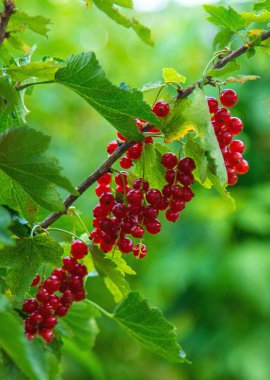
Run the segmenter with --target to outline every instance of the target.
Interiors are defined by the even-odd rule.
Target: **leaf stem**
[[[49,228],[48,227],[47,232],[54,231],[56,231],[64,233],[76,238],[77,239],[85,243],[86,244],[88,243],[83,239],[82,239],[78,236],[72,232],[70,232],[66,230],[58,228]]]
[[[17,91],[21,91],[27,88],[35,85],[44,84],[48,84],[55,83],[55,82],[54,78],[53,80],[45,81],[41,81],[37,82],[27,83],[23,85],[22,85],[19,83],[18,82],[15,86],[15,88]]]
[[[70,207],[68,211],[70,211],[78,220],[83,228],[89,237],[90,233],[86,225],[80,216],[75,207]]]
[[[111,319],[114,319],[114,315],[111,313],[110,313],[104,309],[99,305],[92,301],[88,299],[87,298],[87,302],[91,304],[91,305],[102,313],[102,314]]]

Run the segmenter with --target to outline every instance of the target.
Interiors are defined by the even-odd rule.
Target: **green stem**
[[[68,235],[72,236],[81,241],[85,243],[86,245],[87,243],[85,241],[75,234],[71,232],[58,228],[50,228],[46,231],[50,232],[51,231],[56,231],[68,234]]]
[[[29,83],[27,83],[23,85],[17,84],[15,87],[15,88],[17,91],[21,91],[27,88],[35,85],[44,84],[48,84],[55,83],[55,80],[52,80],[48,81],[44,81]]]
[[[73,213],[73,214],[78,220],[87,234],[88,234],[89,237],[90,233],[86,225],[82,219],[79,214],[76,210],[76,209],[72,207],[68,210]]]
[[[113,317],[115,316],[111,313],[110,313],[104,309],[99,305],[92,301],[88,299],[87,298],[87,302],[91,304],[94,307],[99,310],[102,314],[111,319],[115,318]]]

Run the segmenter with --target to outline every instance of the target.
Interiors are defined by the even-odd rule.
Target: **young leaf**
[[[5,208],[0,206],[0,248],[2,248],[4,244],[5,245],[12,245],[13,243],[13,241],[10,236],[10,232],[8,230],[8,226],[10,225],[11,221],[11,217],[9,213]]]
[[[47,32],[49,31],[48,25],[50,24],[50,20],[46,18],[43,16],[37,15],[39,16],[30,16],[24,12],[20,11],[21,10],[16,10],[16,11],[12,16],[9,22],[8,27],[8,31],[11,32],[22,32],[28,29],[32,30],[34,32],[43,36],[47,36]]]
[[[210,15],[207,19],[212,23],[218,26],[223,27],[224,27],[235,32],[245,27],[245,25],[244,21],[239,13],[233,8],[229,6],[228,8],[222,6],[208,5],[204,5],[204,8]]]
[[[111,259],[115,264],[118,271],[120,271],[123,276],[125,276],[125,274],[134,275],[136,275],[136,273],[127,263],[123,257],[123,255],[120,251],[116,249],[114,252],[111,252],[107,254],[107,257]]]
[[[7,75],[9,75],[14,82],[21,82],[30,78],[34,78],[39,80],[44,81],[54,80],[56,71],[61,67],[66,66],[62,63],[53,61],[54,60],[48,60],[45,62],[31,62],[25,65],[20,66],[14,65],[9,66],[8,69],[5,70]]]
[[[111,292],[116,302],[120,301],[125,297],[126,297],[129,292],[129,285],[120,270],[118,269],[116,264],[108,257],[96,246],[91,246],[90,250],[91,254],[94,264],[94,266],[99,275],[104,279],[105,284],[110,292]]]
[[[155,82],[149,82],[144,85],[140,90],[143,92],[148,92],[159,89],[165,86],[165,84],[163,82],[159,81]]]
[[[114,319],[131,335],[135,338],[148,349],[168,360],[175,363],[187,362],[184,352],[176,341],[176,328],[164,318],[160,310],[150,307],[147,301],[137,292],[130,292],[127,298],[119,305],[117,307],[114,313]]]
[[[204,187],[209,188],[211,188],[211,182],[210,184],[208,180],[207,182],[208,168],[208,162],[207,155],[205,150],[196,140],[190,133],[186,138],[185,150],[186,156],[190,157],[194,160],[196,165],[196,169],[194,171],[194,175],[196,180],[201,183]]]
[[[58,193],[54,186],[59,186],[75,194],[76,191],[69,181],[60,174],[60,168],[56,159],[44,155],[50,142],[50,138],[35,130],[25,126],[17,128],[15,127],[9,129],[0,135],[0,175],[3,181],[0,197],[1,204],[6,204],[19,211],[15,199],[17,195],[17,191],[19,188],[19,196],[24,200],[27,194],[30,198],[42,206],[49,210],[61,210],[63,206]],[[10,198],[13,200],[12,205],[5,202],[10,202]]]
[[[35,238],[16,239],[16,247],[7,247],[0,251],[0,268],[8,268],[6,282],[13,294],[19,298],[28,290],[41,264],[51,264],[56,266],[61,265],[61,257],[63,253],[63,249],[57,242],[46,236],[37,235]]]
[[[98,8],[117,23],[127,28],[132,28],[142,40],[148,45],[153,46],[153,42],[151,38],[151,33],[150,29],[143,25],[136,19],[133,17],[128,17],[119,11],[119,9],[113,5],[113,3],[118,4],[118,2],[114,1],[109,1],[105,2],[104,0],[92,0],[95,5]],[[120,1],[123,2],[124,0]]]
[[[85,351],[89,351],[93,347],[95,343],[96,337],[99,331],[96,323],[94,318],[98,317],[101,314],[86,300],[73,304],[65,318],[59,320],[61,327],[62,336],[65,344],[66,340],[70,341],[77,346],[80,350]]]
[[[212,69],[207,71],[206,75],[209,76],[218,78],[223,76],[227,76],[227,75],[240,69],[240,65],[235,61],[231,61],[233,62],[230,62],[224,67],[220,69]]]
[[[67,67],[59,69],[56,73],[55,77],[55,81],[64,85],[70,88],[82,97],[104,117],[118,130],[126,137],[131,139],[138,140],[142,139],[142,135],[136,125],[134,120],[135,116],[158,126],[159,122],[156,116],[152,113],[149,105],[143,101],[143,94],[137,90],[129,91],[125,89],[121,89],[111,84],[106,77],[95,56],[94,53],[83,53],[79,55],[69,57],[67,61]]]
[[[261,79],[261,77],[256,75],[236,75],[238,76],[233,76],[226,79],[226,83],[240,83],[241,85],[246,83],[247,81],[251,81]]]
[[[246,25],[247,26],[254,22],[258,23],[265,22],[269,22],[270,20],[270,11],[262,11],[261,13],[257,14],[254,12],[245,12],[241,13],[241,15]]]
[[[172,82],[181,83],[185,83],[187,78],[184,76],[178,73],[175,69],[171,68],[163,68],[162,73],[163,78],[165,82]]]
[[[230,41],[231,41],[232,37],[234,34],[234,32],[228,28],[221,28],[221,29],[216,35],[214,39],[213,44],[214,49],[219,48],[217,49],[222,49],[227,46]]]
[[[253,9],[256,11],[260,11],[265,10],[270,11],[270,0],[265,0],[263,1],[257,2],[253,5]]]

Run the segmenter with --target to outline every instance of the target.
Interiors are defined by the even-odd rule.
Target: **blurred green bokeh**
[[[270,342],[270,213],[270,137],[269,120],[270,88],[269,55],[259,51],[253,59],[241,58],[241,74],[259,74],[263,79],[245,84],[232,86],[239,92],[240,101],[234,112],[244,120],[245,130],[242,136],[248,148],[246,154],[251,166],[250,171],[231,192],[237,201],[237,211],[233,214],[216,194],[196,186],[196,197],[189,205],[178,223],[172,225],[164,222],[162,234],[155,237],[147,237],[149,256],[140,262],[129,257],[129,262],[137,271],[137,277],[131,279],[132,289],[139,289],[152,304],[161,308],[165,314],[178,327],[178,338],[193,364],[180,366],[170,365],[145,350],[112,323],[103,319],[99,321],[101,331],[93,355],[88,357],[66,350],[63,361],[63,376],[64,380],[104,379],[131,380],[268,380],[270,376],[269,346]],[[189,83],[199,78],[212,53],[212,43],[216,29],[205,20],[205,13],[201,7],[183,7],[173,2],[158,12],[138,14],[139,18],[152,29],[156,47],[151,48],[143,44],[131,30],[126,30],[115,24],[96,9],[87,9],[79,0],[51,1],[18,0],[17,5],[31,14],[42,14],[52,20],[51,31],[48,40],[29,35],[29,40],[38,45],[33,59],[39,59],[46,55],[65,58],[72,53],[94,50],[112,83],[125,82],[134,87],[140,88],[146,82],[160,80],[162,67],[173,67],[186,76]],[[27,105],[31,112],[28,119],[30,125],[52,136],[51,152],[59,158],[65,174],[77,185],[106,158],[106,143],[116,135],[114,129],[80,98],[67,89],[53,85],[36,88],[31,97],[27,97]],[[98,278],[88,280],[89,297],[110,310],[114,306],[109,295]],[[93,187],[76,204],[87,223],[91,227],[91,211],[96,202]],[[70,220],[65,216],[60,223],[62,227],[70,228]],[[215,89],[206,89],[208,94],[216,94]]]

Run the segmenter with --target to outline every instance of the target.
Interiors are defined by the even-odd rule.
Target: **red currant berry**
[[[243,128],[243,124],[240,118],[235,117],[232,117],[228,120],[227,124],[227,128],[229,132],[233,135],[237,135],[238,134],[242,131]]]
[[[127,177],[127,173],[128,172],[122,171],[115,176],[115,181],[118,186],[120,186],[125,187],[128,183]]]
[[[100,204],[99,204],[94,207],[93,212],[94,217],[99,219],[102,218],[106,217],[110,212],[110,209],[106,207],[106,208],[101,206]],[[105,193],[101,195],[101,196],[105,195]]]
[[[156,234],[160,232],[161,230],[161,223],[157,220],[151,220],[149,221],[145,224],[145,225],[148,232],[148,233],[152,234]]]
[[[60,284],[59,278],[53,275],[52,275],[45,280],[43,285],[44,287],[48,292],[49,293],[53,293],[58,290],[59,290]]]
[[[71,291],[70,290],[66,290],[63,294],[61,298],[60,299],[61,304],[67,306],[67,305],[71,305],[73,301],[73,295]]]
[[[109,155],[110,153],[110,155],[114,153],[114,152],[118,147],[118,143],[115,139],[114,141],[111,141],[107,146],[107,151]]]
[[[243,175],[247,173],[249,169],[249,165],[247,161],[246,160],[242,160],[241,162],[235,165],[235,169],[236,173],[239,173],[237,174]]]
[[[223,108],[221,108],[217,110],[214,116],[215,117],[215,121],[220,125],[223,125],[227,123],[230,119],[230,113],[227,109]]]
[[[64,257],[62,261],[63,261],[63,269],[68,271],[69,272],[73,270],[75,265],[77,262],[77,260],[69,256],[65,256],[67,257]]]
[[[180,172],[184,172],[189,173],[193,171],[196,167],[195,163],[193,159],[189,157],[188,157],[181,159],[178,165],[178,169]]]
[[[122,157],[124,158],[121,158],[120,162],[120,166],[124,169],[130,169],[132,165],[132,161],[133,163],[132,159],[127,157]]]
[[[184,202],[179,199],[172,199],[170,202],[170,209],[172,209],[174,211],[179,212],[183,210],[184,210],[185,206],[185,202]]]
[[[74,297],[74,301],[77,302],[84,300],[86,297],[86,291],[85,289],[81,289],[81,290],[74,292],[73,297]]]
[[[217,134],[217,137],[218,141],[222,143],[226,146],[230,144],[232,140],[233,137],[231,133],[227,131],[222,131]]]
[[[163,117],[167,116],[170,110],[168,103],[162,100],[160,100],[156,102],[153,107],[152,110],[158,117]]]
[[[68,278],[68,289],[72,291],[73,292],[75,292],[81,289],[83,286],[84,285],[83,280],[80,276],[75,276],[77,275],[70,274]]]
[[[140,158],[142,153],[142,144],[140,141],[133,146],[126,152],[127,157],[131,159],[136,160]]]
[[[38,304],[36,300],[37,299],[31,298],[26,300],[25,300],[22,306],[23,311],[28,314],[30,314],[37,310],[38,308]]]
[[[238,181],[238,177],[236,173],[234,168],[232,168],[228,167],[227,169],[228,181],[228,185],[232,186],[236,184]]]
[[[57,277],[58,277],[61,282],[64,281],[66,281],[67,277],[67,275],[66,271],[62,268],[57,268],[53,270],[51,274]]]
[[[124,237],[118,241],[118,247],[121,252],[127,254],[131,252],[133,247],[133,244],[131,239],[127,238]]]
[[[34,287],[38,285],[40,281],[40,277],[38,273],[33,280],[31,284],[31,287]]]
[[[232,153],[231,153],[228,159],[228,163],[232,166],[234,166],[242,162],[243,158],[242,153],[236,152]]]
[[[136,244],[133,248],[133,255],[138,258],[141,259],[145,257],[147,253],[147,247],[143,244],[140,243]]]
[[[177,163],[177,158],[175,154],[171,152],[167,153],[162,156],[162,160],[161,162],[164,167],[164,168],[168,169],[172,169],[176,167]]]
[[[173,185],[171,189],[171,193],[173,198],[176,199],[182,199],[183,197],[183,188],[181,186],[177,185]]]
[[[243,153],[245,149],[245,144],[240,140],[236,140],[232,141],[229,147],[230,154],[231,153],[238,152]]]
[[[181,184],[185,186],[189,186],[193,184],[194,182],[194,177],[192,173],[180,173],[182,172],[178,173],[177,179]]]
[[[64,317],[68,312],[69,308],[67,306],[61,305],[57,308],[57,309],[55,313],[57,316]]]
[[[102,241],[100,245],[100,248],[103,253],[107,253],[111,251],[113,247],[113,245],[112,244],[108,244],[107,242]]]
[[[74,240],[71,245],[71,255],[76,259],[81,259],[85,257],[88,252],[88,246],[83,242],[79,240]]]
[[[40,328],[38,334],[39,332],[39,334],[43,339],[43,340],[47,343],[53,342],[52,341],[54,337],[53,331],[51,329],[45,328]]]
[[[184,202],[188,202],[191,201],[194,196],[194,194],[191,188],[187,187],[183,187],[182,192],[182,198]]]
[[[48,302],[50,294],[43,288],[42,288],[38,290],[36,294],[36,298],[39,302],[44,303]]]
[[[171,197],[172,191],[172,186],[168,184],[166,185],[162,188],[162,193],[164,197],[169,198]]]
[[[135,227],[132,227],[131,231],[131,235],[135,238],[142,238],[142,235],[143,237],[145,231],[144,230],[142,227],[138,226],[133,226]]]
[[[109,186],[101,185],[97,185],[95,189],[95,192],[98,197],[99,197],[104,193],[112,192],[111,191],[111,190]]]
[[[162,195],[160,191],[156,189],[149,189],[146,193],[146,199],[148,203],[154,206],[158,206],[160,204],[162,197]]]
[[[76,275],[80,277],[85,277],[88,273],[87,267],[83,264],[78,264],[80,263],[76,264],[75,265],[75,266],[73,270],[72,269],[72,274]]]
[[[238,97],[237,94],[234,90],[230,89],[225,89],[220,95],[220,101],[222,105],[229,108],[234,106],[236,105],[238,101]]]
[[[208,97],[207,100],[210,114],[215,114],[218,109],[218,102],[216,98],[212,97]]]
[[[139,178],[134,181],[133,186],[134,189],[143,190],[144,192],[148,191],[149,187],[149,183],[148,181],[143,179],[144,178]]]
[[[168,170],[165,175],[166,182],[170,185],[173,185],[176,179],[176,171],[174,170]]]
[[[143,213],[145,218],[149,220],[152,220],[157,218],[159,214],[159,210],[155,207],[152,205],[148,206],[147,205],[144,209]]]
[[[126,206],[123,204],[121,203],[117,203],[113,206],[112,211],[113,215],[118,218],[124,218],[127,214],[128,211]]]
[[[169,202],[166,197],[162,197],[160,204],[158,205],[158,209],[160,210],[164,210],[163,211],[167,209],[169,205]]]
[[[39,313],[45,318],[46,318],[52,314],[53,310],[53,306],[49,304],[41,304],[39,308]]]
[[[177,221],[179,217],[179,213],[178,212],[173,210],[174,209],[168,209],[166,212],[165,216],[168,221],[173,222]]]
[[[111,173],[105,173],[105,174],[98,178],[97,181],[100,185],[102,185],[106,186],[110,184],[111,183],[111,179],[112,177]]]
[[[99,201],[100,201],[100,205],[104,208],[111,210],[115,202],[115,201],[114,197],[112,193],[105,193],[103,194],[102,194]]]
[[[35,334],[37,330],[36,323],[31,320],[30,318],[26,318],[24,321],[24,326],[26,334],[27,333]]]
[[[127,196],[126,197],[129,204],[140,204],[143,198],[143,196],[141,190],[135,189],[131,189],[127,194]]]
[[[42,323],[44,318],[43,317],[38,311],[34,311],[36,312],[31,313],[29,318],[32,324],[34,325],[38,325]]]
[[[46,328],[50,329],[54,327],[55,327],[58,322],[56,317],[53,315],[48,316],[45,320],[44,319],[43,326]]]

